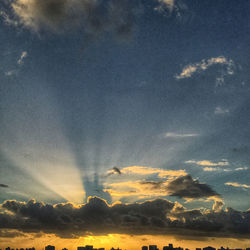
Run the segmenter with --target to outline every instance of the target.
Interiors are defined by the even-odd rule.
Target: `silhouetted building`
[[[91,245],[86,245],[85,248],[85,250],[93,250],[93,246]]]
[[[157,245],[149,245],[149,250],[158,250]]]
[[[148,250],[148,246],[142,246],[142,250]]]
[[[173,248],[173,244],[170,243],[168,246],[164,246],[163,249],[164,250],[171,250],[175,249],[176,250],[178,248]]]
[[[81,246],[76,248],[78,249],[76,250],[85,250],[85,247]]]
[[[49,245],[45,247],[45,250],[55,250],[55,246]]]
[[[216,249],[210,246],[203,248],[203,250],[216,250]]]

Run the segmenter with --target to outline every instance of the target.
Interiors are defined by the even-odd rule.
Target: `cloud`
[[[221,171],[225,172],[238,171],[244,171],[248,169],[248,167],[241,167],[233,169],[223,168],[225,169],[218,167],[205,167],[204,166],[203,171],[210,172]]]
[[[212,166],[210,167],[219,166],[228,166],[229,164],[230,163],[226,160],[225,160],[218,162],[214,162],[207,160],[198,161],[192,160],[188,160],[190,161],[185,161],[185,163],[189,164],[193,164],[201,166]]]
[[[11,200],[6,201],[1,205],[0,218],[0,231],[5,233],[8,238],[8,232],[23,233],[36,233],[38,232],[51,234],[55,234],[60,237],[76,238],[81,237],[87,234],[97,235],[112,233],[120,233],[141,235],[150,234],[167,235],[169,234],[187,236],[194,233],[198,237],[210,236],[219,237],[224,236],[249,238],[250,232],[250,211],[237,211],[231,208],[222,209],[223,204],[216,202],[212,210],[196,209],[188,210],[180,204],[163,199],[159,199],[138,203],[126,204],[116,203],[112,205],[108,205],[104,200],[96,197],[91,197],[87,203],[77,206],[71,203],[63,203],[52,205],[47,204],[33,200],[27,202],[23,202]],[[1,236],[5,237],[3,233]]]
[[[238,182],[228,182],[224,184],[230,186],[231,186],[239,188],[249,189],[250,187],[250,185],[237,183]]]
[[[236,171],[241,171],[248,170],[248,167],[239,167],[234,170]]]
[[[228,59],[223,56],[221,56],[212,58],[206,60],[204,59],[200,62],[189,64],[183,68],[182,72],[174,77],[178,80],[192,77],[195,73],[199,73],[206,70],[214,65],[220,65],[225,67],[225,69],[222,73],[219,80],[219,77],[217,80],[217,85],[221,85],[219,83],[220,81],[222,85],[223,81],[224,83],[224,76],[227,75],[233,75],[234,73],[235,65],[232,59]]]
[[[14,70],[10,70],[6,72],[5,71],[5,76],[10,77],[15,75],[19,72],[15,69]]]
[[[11,2],[12,15],[14,16],[12,22],[17,23],[23,27],[31,30],[35,32],[46,31],[57,33],[78,29],[92,37],[96,37],[105,32],[112,32],[116,37],[123,38],[129,37],[134,29],[136,17],[139,15],[141,8],[139,1],[121,0],[109,0],[105,1],[91,0],[48,0],[44,1],[36,0],[15,0]]]
[[[193,133],[188,133],[184,134],[186,133],[180,133],[168,132],[164,134],[164,137],[167,138],[174,138],[176,139],[181,138],[179,139],[184,138],[195,137],[199,136],[199,134]]]
[[[5,24],[13,26],[17,26],[18,24],[18,22],[12,19],[5,11],[1,10],[0,11],[0,16],[3,20]]]
[[[113,167],[112,169],[108,171],[108,176],[114,174],[122,174],[122,173],[118,167]]]
[[[172,12],[174,10],[175,4],[175,0],[158,0],[159,5],[156,8],[157,11],[162,12],[165,10],[169,10],[167,11]]]
[[[212,210],[217,213],[222,211],[224,204],[224,202],[220,200],[216,200],[213,205]]]
[[[114,200],[121,200],[125,199],[130,202],[134,200],[142,199],[146,200],[159,197],[174,196],[190,201],[196,199],[202,199],[206,200],[209,199],[213,200],[217,199],[221,199],[218,193],[213,190],[209,185],[200,183],[198,180],[195,180],[183,170],[167,170],[157,169],[146,167],[135,166],[133,167],[127,167],[122,169],[123,174],[117,181],[117,178],[109,179],[105,184],[106,188],[105,191],[109,192]],[[131,181],[131,175],[133,179]]]
[[[217,115],[222,115],[229,114],[229,109],[226,109],[218,106],[218,107],[215,108],[214,114]]]
[[[17,62],[19,65],[23,64],[23,62],[24,58],[28,56],[28,55],[27,51],[23,51],[21,54],[21,55]]]
[[[13,69],[9,70],[6,71],[5,74],[6,77],[12,77],[16,75],[18,75],[19,71],[20,71],[20,67],[23,65],[24,61],[24,59],[28,56],[28,52],[26,51],[22,51],[21,55],[20,56],[15,63],[15,66],[14,64]]]
[[[183,1],[179,0],[158,0],[158,4],[155,8],[155,10],[164,16],[167,17],[174,15],[179,21],[187,21],[189,18],[190,20],[191,15],[190,10],[189,12],[188,7]]]
[[[122,173],[126,174],[139,175],[139,177],[140,179],[142,175],[156,175],[160,178],[169,177],[167,176],[172,177],[187,175],[186,171],[184,170],[166,170],[157,168],[153,168],[144,166],[131,166],[121,169]]]
[[[214,167],[205,167],[202,169],[206,172],[211,172],[218,171],[222,171],[222,169],[217,167],[216,168]]]
[[[248,170],[248,167],[244,167],[230,168],[225,168],[228,167],[230,165],[229,161],[225,159],[222,159],[224,160],[218,162],[214,162],[207,160],[198,161],[192,160],[185,161],[186,164],[194,164],[198,166],[202,166],[203,167],[203,171],[208,172],[216,172],[214,171],[222,172],[239,171],[243,171]]]
[[[187,176],[182,176],[175,179],[168,183],[167,188],[167,190],[170,196],[176,196],[180,198],[196,199],[212,197],[219,197],[219,194],[212,189],[209,185],[201,183],[200,184],[198,180],[194,180],[190,175],[185,175]]]
[[[5,184],[0,184],[0,189],[1,187],[4,188],[8,188],[9,186]]]

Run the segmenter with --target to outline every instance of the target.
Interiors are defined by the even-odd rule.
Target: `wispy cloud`
[[[158,4],[155,8],[156,11],[165,16],[168,17],[173,15],[180,21],[184,20],[184,21],[192,17],[191,12],[190,12],[188,7],[184,1],[180,0],[158,0]]]
[[[214,113],[216,115],[222,115],[229,114],[230,110],[229,112],[229,109],[223,108],[219,106],[215,108]]]
[[[212,167],[219,166],[228,166],[229,164],[230,163],[226,160],[225,160],[218,162],[214,162],[207,160],[198,161],[192,160],[188,160],[190,161],[185,161],[185,163],[189,164],[193,164],[201,166],[208,166]]]
[[[23,64],[23,62],[24,58],[28,56],[28,55],[27,51],[23,51],[21,54],[21,55],[17,62],[19,65]]]
[[[14,70],[10,70],[5,72],[5,76],[10,77],[16,75],[18,71],[15,69]]]
[[[240,188],[250,189],[250,185],[237,183],[238,182],[228,182],[224,184],[226,185],[235,187]]]
[[[178,133],[172,132],[168,132],[164,134],[164,137],[167,138],[182,138],[195,137],[199,136],[199,134],[193,133]]]
[[[145,175],[150,175],[155,174],[160,178],[169,176],[174,177],[187,175],[186,171],[184,170],[167,170],[156,168],[149,167],[143,166],[131,166],[121,169],[121,171],[124,174],[129,174]]]
[[[239,167],[235,169],[235,171],[239,171],[248,170],[248,167]]]
[[[182,79],[189,78],[196,73],[203,72],[201,71],[205,71],[209,68],[214,65],[222,65],[226,67],[225,71],[227,75],[233,75],[234,73],[234,71],[235,65],[232,59],[228,59],[223,56],[218,56],[220,57],[215,57],[205,60],[204,58],[202,61],[187,65],[183,68],[181,73],[175,76],[175,78],[179,80]],[[224,74],[220,77],[223,77],[225,73],[222,73]]]
[[[20,67],[22,67],[24,63],[24,59],[28,56],[28,52],[26,51],[22,51],[21,54],[13,66],[13,69],[9,70],[8,69],[5,73],[5,76],[10,77],[11,77],[18,74],[18,73],[20,69]]]
[[[218,168],[212,167],[205,167],[202,169],[206,172],[209,172],[222,171],[222,169],[217,167]]]

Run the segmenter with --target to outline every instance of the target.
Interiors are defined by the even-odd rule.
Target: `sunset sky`
[[[140,249],[142,245],[157,244],[161,247],[171,242],[178,246],[193,248],[208,246],[250,247],[250,36],[250,0],[0,0],[0,201],[0,248],[10,247],[35,247],[40,250],[47,244],[54,244],[59,249],[65,247],[75,250],[78,245],[90,244],[100,247],[121,247],[128,250]]]

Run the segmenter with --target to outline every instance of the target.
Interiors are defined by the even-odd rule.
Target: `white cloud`
[[[207,160],[197,161],[193,160],[185,161],[185,163],[189,164],[193,164],[201,166],[213,167],[220,166],[228,166],[229,164],[229,163],[226,159],[224,160],[223,160],[219,162],[214,162]],[[215,171],[215,169],[212,170],[211,168],[210,171]],[[208,169],[207,167],[207,171],[209,171]]]
[[[10,77],[11,77],[18,74],[20,67],[23,65],[24,61],[24,60],[28,55],[27,51],[22,51],[22,52],[20,56],[17,60],[12,70],[8,70],[5,72],[5,76]]]
[[[180,133],[168,132],[164,134],[164,137],[167,138],[182,138],[195,137],[199,136],[199,134],[193,133],[188,133],[184,134],[186,133]]]
[[[240,167],[238,168],[234,169],[237,171],[249,170],[248,169],[248,167]]]
[[[221,65],[226,67],[225,69],[225,73],[224,71],[221,73],[220,80],[224,82],[224,76],[226,75],[230,75],[234,74],[234,71],[235,65],[232,59],[228,59],[223,56],[218,56],[220,57],[216,57],[208,59],[207,60],[203,59],[202,61],[195,63],[186,65],[182,70],[182,72],[178,75],[175,76],[175,78],[179,80],[181,79],[190,78],[193,74],[205,71],[209,68],[214,65]]]
[[[28,56],[28,55],[27,51],[23,51],[21,54],[21,55],[17,62],[19,65],[23,64],[23,62],[24,58]]]
[[[5,75],[9,77],[10,77],[17,74],[17,70],[10,70],[6,72],[5,71]]]
[[[228,182],[224,184],[230,186],[231,186],[239,188],[243,188],[248,189],[250,188],[250,185],[237,183],[238,182]]]
[[[218,168],[212,167],[204,167],[203,170],[207,172],[221,171],[223,169],[216,167]]]
[[[229,114],[229,109],[223,108],[219,106],[215,108],[214,114],[217,115],[222,115]]]

